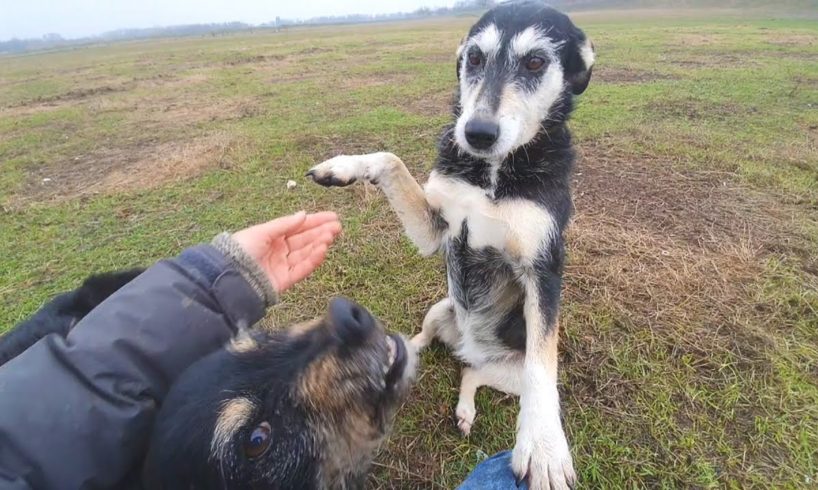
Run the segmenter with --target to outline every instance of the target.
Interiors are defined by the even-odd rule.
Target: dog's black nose
[[[367,310],[359,305],[345,298],[336,298],[331,301],[329,309],[329,316],[332,323],[335,327],[338,335],[344,344],[355,345],[362,343],[370,334],[376,326],[375,320]]]
[[[500,129],[498,124],[490,121],[477,119],[472,119],[467,122],[465,126],[465,134],[467,142],[476,149],[484,150],[489,148],[498,140]]]

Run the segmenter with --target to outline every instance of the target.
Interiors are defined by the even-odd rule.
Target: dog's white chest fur
[[[460,236],[464,222],[468,225],[468,245],[476,249],[490,247],[503,251],[513,259],[527,262],[534,259],[548,244],[556,231],[556,225],[552,216],[546,209],[529,200],[521,199],[510,199],[498,200],[492,199],[487,190],[458,179],[454,179],[432,172],[425,188],[428,203],[433,209],[437,209],[448,224],[447,235],[451,238]]]

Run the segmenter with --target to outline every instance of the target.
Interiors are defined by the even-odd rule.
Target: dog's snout
[[[465,134],[467,142],[476,149],[485,150],[491,147],[499,138],[500,128],[498,124],[491,121],[480,119],[472,119],[465,124]]]
[[[354,345],[362,343],[371,333],[376,327],[375,321],[371,314],[364,308],[357,304],[345,298],[334,298],[330,304],[329,315],[332,323],[337,330],[337,334],[345,344]]]

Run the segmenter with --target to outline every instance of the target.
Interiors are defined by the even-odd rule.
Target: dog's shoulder
[[[75,314],[82,316],[86,315],[97,306],[114,293],[145,271],[141,267],[127,270],[104,273],[93,275],[87,278],[75,292],[75,297],[74,302],[71,306]]]
[[[78,289],[57,295],[26,320],[22,321],[0,338],[0,366],[17,356],[42,338],[50,334],[55,334],[65,337],[73,326],[92,310],[120,288],[142,273],[144,269],[134,269],[98,274],[88,277]]]

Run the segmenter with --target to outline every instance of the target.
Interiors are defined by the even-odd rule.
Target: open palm
[[[341,225],[336,214],[331,212],[308,214],[301,212],[296,214],[253,226],[235,233],[233,237],[251,257],[255,259],[267,275],[277,292],[282,292],[309,275],[323,262],[329,247],[341,231]]]

